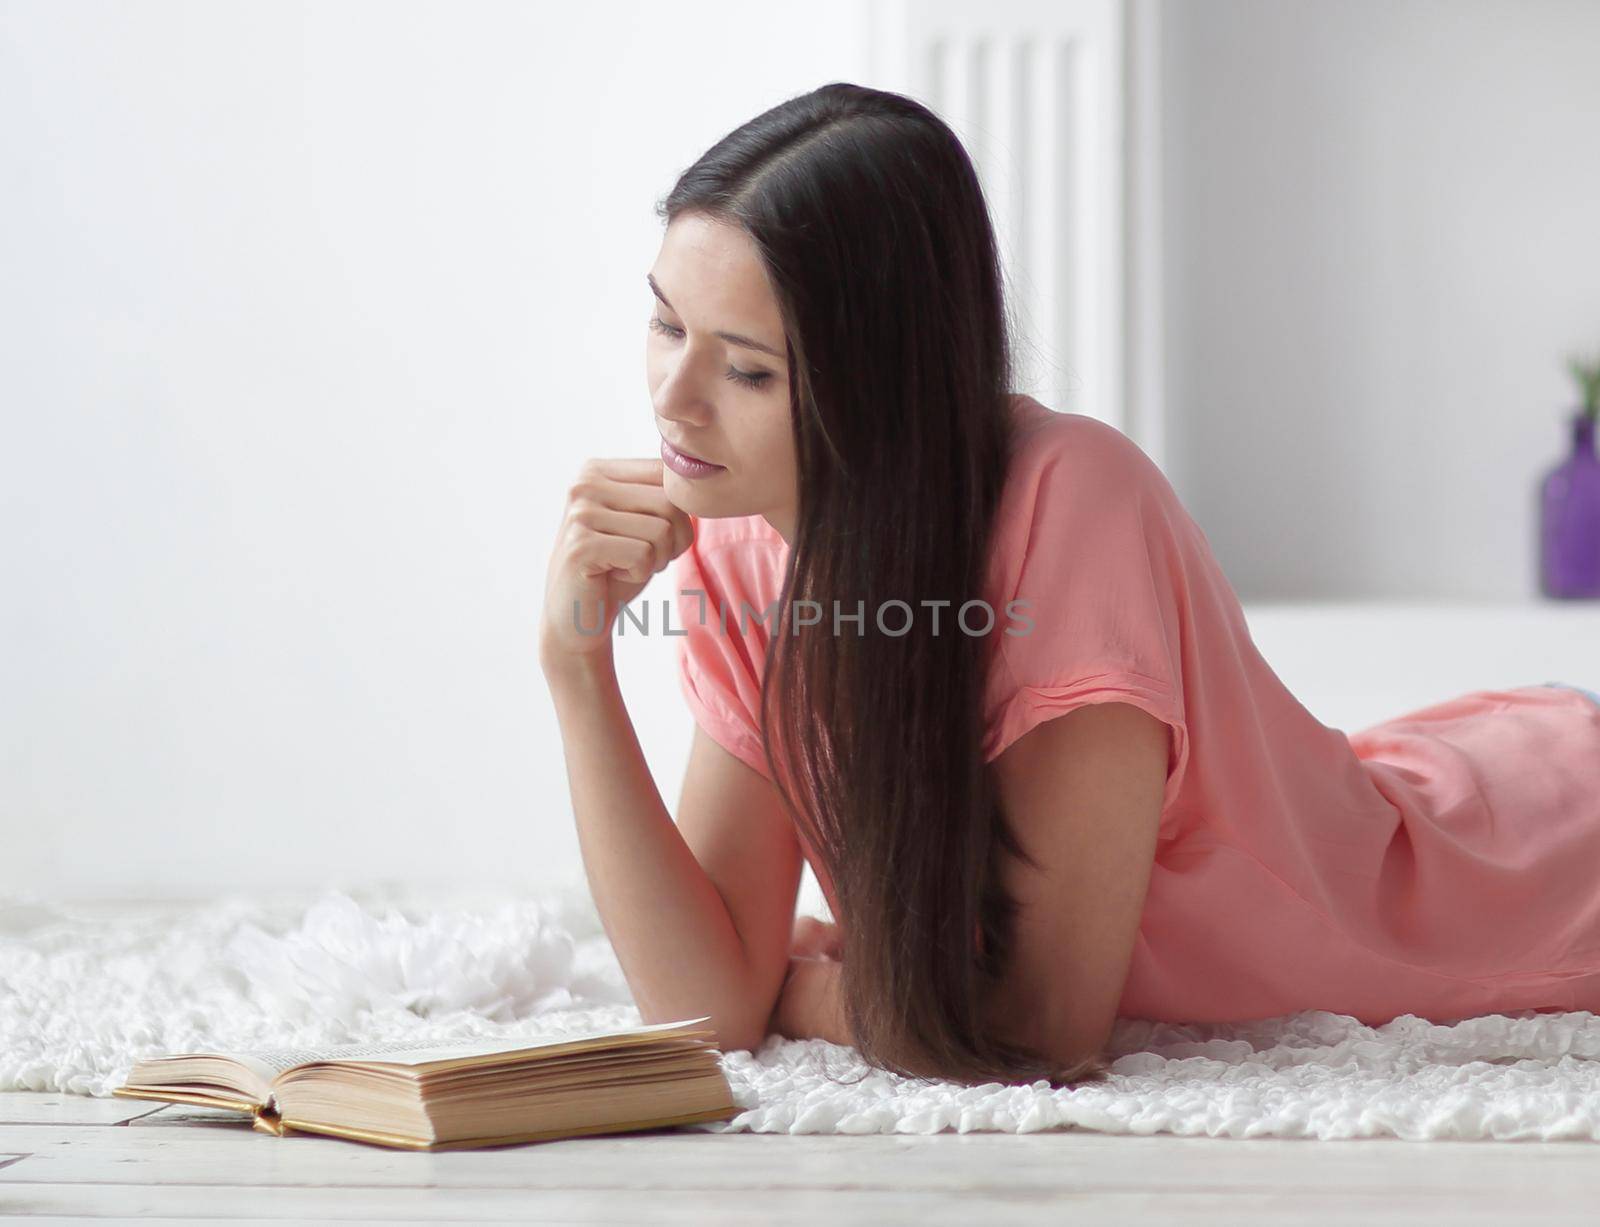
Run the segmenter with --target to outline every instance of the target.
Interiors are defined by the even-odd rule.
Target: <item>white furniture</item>
[[[1291,691],[1325,724],[1350,731],[1469,690],[1511,687],[1557,680],[1600,690],[1600,603],[1541,601],[1473,604],[1381,602],[1245,604],[1246,618],[1258,649]]]

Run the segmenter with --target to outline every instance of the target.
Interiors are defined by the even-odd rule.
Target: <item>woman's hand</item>
[[[822,958],[837,961],[842,957],[842,933],[838,925],[812,916],[800,916],[795,921],[791,942],[791,957],[808,958]]]
[[[816,957],[791,957],[788,973],[766,1031],[792,1039],[821,1038],[833,1043],[849,1046],[853,1041],[842,1010],[839,978],[843,964],[831,959]]]
[[[662,460],[630,458],[586,460],[568,492],[565,511],[550,560],[539,637],[541,664],[547,672],[577,660],[593,660],[612,651],[610,630],[619,608],[639,594],[653,576],[693,542],[693,528],[687,513],[668,501],[662,485]]]
[[[839,974],[841,968],[842,934],[838,925],[812,916],[800,916],[795,920],[791,942],[789,968],[767,1030],[794,1039],[819,1037],[841,1045],[851,1043],[840,1005]]]

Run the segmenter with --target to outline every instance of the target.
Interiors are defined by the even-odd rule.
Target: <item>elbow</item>
[[[1012,1014],[1009,1024],[1000,1028],[1003,1038],[1024,1045],[1062,1069],[1071,1069],[1102,1057],[1109,1045],[1115,1017],[1086,1019],[1080,1014],[1053,1015],[1043,1010],[1033,1009]]]
[[[774,1030],[774,1011],[772,1003],[755,1002],[748,1005],[743,1009],[730,1011],[713,1020],[719,1047],[723,1052],[739,1050],[756,1052]]]
[[[753,1053],[759,1050],[765,1039],[765,1034],[757,1035],[753,1033],[748,1033],[743,1036],[736,1036],[718,1045],[721,1052],[740,1051],[747,1051]]]
[[[716,1026],[719,1049],[724,1052],[741,1050],[753,1052],[759,1050],[769,1033],[765,1017],[758,1023],[753,1025],[747,1022],[739,1023],[728,1020]]]
[[[1096,1040],[1067,1043],[1058,1059],[1063,1069],[1074,1070],[1104,1059],[1109,1046],[1110,1037],[1109,1033]]]
[[[677,1008],[665,1011],[640,1007],[640,1020],[643,1025],[660,1025],[710,1015],[699,1027],[710,1031],[716,1048],[722,1052],[741,1050],[756,1051],[764,1041],[768,1031],[765,1017],[755,1022],[746,1014],[733,1011],[718,1012]]]
[[[1098,1022],[1091,1026],[1082,1026],[1068,1029],[1059,1035],[1059,1040],[1046,1049],[1047,1055],[1066,1069],[1072,1069],[1102,1058],[1109,1046],[1115,1018],[1107,1022]]]

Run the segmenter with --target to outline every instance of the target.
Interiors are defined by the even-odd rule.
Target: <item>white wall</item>
[[[535,657],[534,636],[562,490],[585,455],[654,455],[656,439],[643,382],[645,274],[660,238],[650,205],[705,146],[766,106],[832,79],[865,80],[864,8],[846,0],[806,8],[726,4],[90,3],[0,0],[0,821],[0,893],[170,895],[372,881],[511,886],[581,876],[557,728]],[[1562,446],[1563,352],[1600,343],[1600,170],[1592,156],[1600,4],[1197,2],[1162,4],[1167,467],[1246,601],[1356,596],[1521,598],[1532,590],[1532,484]],[[1314,614],[1257,605],[1249,613],[1264,654],[1321,719],[1350,728],[1459,689],[1565,678],[1600,686],[1582,609],[1409,615],[1379,607]],[[619,640],[622,681],[647,758],[673,810],[691,730],[665,638]]]
[[[1600,350],[1600,166],[1594,150],[1600,109],[1600,4],[1587,0],[1169,0],[1162,9],[1168,471],[1246,601],[1337,597],[1532,599],[1537,592],[1535,490],[1540,475],[1564,455],[1576,392],[1563,367],[1567,352]]]
[[[650,208],[684,166],[727,130],[792,93],[860,75],[862,14],[847,0],[785,8],[737,4],[101,3],[0,2],[0,451],[0,890],[59,895],[170,894],[367,879],[526,883],[581,874],[556,724],[536,661],[534,636],[563,489],[586,455],[654,455],[658,442],[644,385],[645,281],[661,232]],[[691,733],[665,638],[619,644],[625,694],[670,809]]]

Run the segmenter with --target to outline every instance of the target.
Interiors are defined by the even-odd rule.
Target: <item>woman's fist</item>
[[[668,501],[662,482],[663,462],[659,459],[588,459],[568,491],[565,509],[549,565],[540,634],[540,660],[546,670],[571,660],[611,652],[610,628],[620,608],[643,590],[650,578],[693,542],[693,529],[687,513]]]

